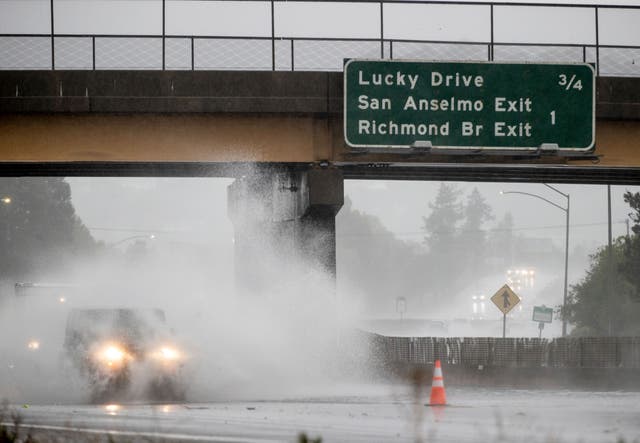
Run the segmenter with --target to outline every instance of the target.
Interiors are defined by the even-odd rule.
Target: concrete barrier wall
[[[640,337],[572,337],[551,339],[522,338],[462,337],[445,338],[439,337],[391,337],[374,334],[367,334],[372,353],[381,364],[432,364],[437,358],[448,366],[479,368],[611,368],[640,369]]]

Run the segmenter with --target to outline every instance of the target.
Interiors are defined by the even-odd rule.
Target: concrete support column
[[[343,177],[339,170],[326,168],[303,171],[288,171],[278,170],[262,171],[236,179],[228,188],[228,212],[235,228],[235,276],[238,293],[246,295],[256,295],[274,290],[297,277],[290,273],[296,271],[298,265],[307,266],[325,273],[335,281],[336,263],[335,216],[342,206],[344,197]]]

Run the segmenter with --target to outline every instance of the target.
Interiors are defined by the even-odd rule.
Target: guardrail
[[[599,76],[640,76],[640,6],[593,5],[492,2],[331,0],[319,2],[304,0],[140,0],[89,2],[74,0],[43,0],[32,2],[0,1],[0,69],[124,69],[191,70],[229,69],[242,70],[341,70],[344,58],[400,58],[454,60],[587,62],[596,64]]]

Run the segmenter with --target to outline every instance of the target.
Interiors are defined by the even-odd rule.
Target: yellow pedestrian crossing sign
[[[506,315],[510,311],[520,302],[520,298],[515,293],[506,283],[505,285],[498,290],[491,298],[491,301]]]

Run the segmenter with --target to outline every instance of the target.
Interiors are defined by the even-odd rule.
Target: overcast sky
[[[229,244],[233,235],[233,228],[226,212],[226,188],[232,179],[186,178],[69,178],[73,192],[73,201],[79,214],[96,237],[112,243],[140,231],[158,233],[168,239],[192,243]],[[354,208],[379,217],[385,226],[400,238],[409,241],[422,242],[422,217],[429,214],[428,204],[434,200],[440,183],[424,181],[352,181],[345,182],[345,193],[352,200]],[[461,201],[476,186],[494,209],[497,222],[508,210],[513,216],[517,233],[530,237],[551,238],[560,248],[564,241],[565,218],[562,211],[544,202],[522,195],[501,195],[500,190],[523,191],[540,195],[564,206],[564,199],[541,184],[517,184],[464,182],[455,184],[461,192]],[[607,188],[600,185],[569,185],[557,184],[558,189],[571,195],[571,249],[579,245],[591,252],[607,242]],[[640,192],[640,186],[613,186],[612,191],[613,236],[625,235],[629,209],[622,199],[625,190]]]

